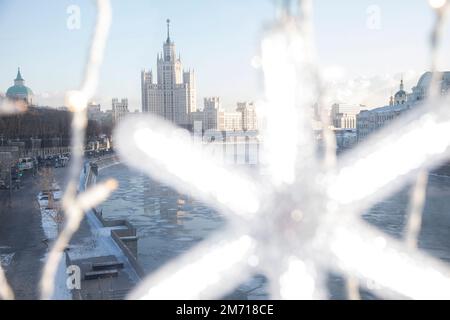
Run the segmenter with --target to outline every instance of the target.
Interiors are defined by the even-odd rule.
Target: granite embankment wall
[[[103,219],[102,212],[98,212],[95,208],[92,211],[101,227],[107,227],[111,228],[111,237],[128,259],[134,270],[141,278],[145,275],[144,270],[137,260],[137,244],[138,238],[136,232],[136,228],[126,220],[117,220]],[[96,183],[99,171],[103,169],[120,163],[116,156],[111,156],[109,157],[104,157],[86,163],[84,168],[85,174],[85,189]]]

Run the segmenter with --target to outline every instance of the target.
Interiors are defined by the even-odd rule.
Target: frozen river
[[[105,218],[127,218],[137,229],[139,238],[138,245],[138,260],[147,272],[152,272],[169,260],[182,253],[224,225],[225,221],[221,215],[198,201],[192,200],[187,201],[173,190],[150,179],[141,173],[135,172],[123,165],[118,165],[101,170],[100,178],[113,177],[119,181],[120,187],[101,207]],[[440,259],[450,262],[450,178],[431,175],[429,181],[422,231],[419,240],[419,246]],[[363,218],[394,237],[402,237],[405,221],[405,216],[408,200],[408,188],[394,196],[376,205]],[[240,287],[231,297],[236,298],[262,299],[266,297],[265,280],[261,277],[256,277]],[[344,298],[343,284],[342,279],[336,276],[330,276],[329,284],[333,298]]]

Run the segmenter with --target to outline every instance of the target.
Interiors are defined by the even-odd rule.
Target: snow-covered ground
[[[52,298],[52,300],[72,300],[72,294],[71,292],[68,288],[66,283],[68,275],[66,273],[66,263],[64,257],[63,257],[58,266],[58,267],[55,278],[55,285],[54,292]],[[42,260],[46,261],[48,254],[46,254]]]
[[[57,211],[49,208],[42,207],[40,208],[41,214],[41,221],[42,227],[46,236],[47,241],[53,241],[58,235],[58,225],[56,221],[57,217]]]

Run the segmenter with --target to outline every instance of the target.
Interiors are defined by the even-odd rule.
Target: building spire
[[[17,75],[15,80],[18,81],[22,81],[24,80],[21,75],[20,68],[19,66],[18,69]]]
[[[19,66],[16,78],[14,80],[14,85],[17,86],[23,86],[24,84],[24,79],[23,79],[20,71],[20,67]]]
[[[403,73],[401,77],[400,90],[404,90]]]
[[[168,19],[166,20],[167,26],[167,38],[166,42],[169,43],[170,43],[170,19]]]

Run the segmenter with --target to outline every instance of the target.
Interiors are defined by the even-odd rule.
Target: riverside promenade
[[[126,220],[114,221],[105,221],[98,212],[94,209],[87,212],[80,228],[74,236],[66,253],[66,258],[59,270],[64,270],[70,266],[78,266],[81,271],[81,287],[70,291],[73,299],[82,300],[124,299],[126,295],[138,282],[143,275],[143,272],[136,260],[137,237],[135,229]],[[104,168],[114,165],[118,162],[116,156],[109,156],[85,163],[83,173],[81,174],[79,190],[81,191],[96,183],[97,172]],[[55,298],[64,297],[66,289],[61,284],[65,285],[67,275],[59,272],[58,277],[59,289],[55,294]]]

